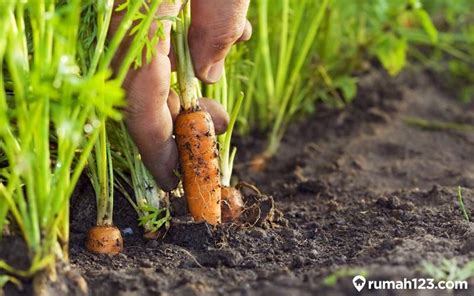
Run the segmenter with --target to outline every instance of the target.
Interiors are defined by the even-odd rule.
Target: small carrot
[[[204,220],[211,224],[216,224],[221,222],[221,212],[220,203],[221,197],[220,176],[217,145],[216,137],[212,120],[209,114],[204,111],[183,110],[178,116],[175,123],[175,132],[183,175],[183,185],[186,196],[189,210],[196,221],[200,221]]]
[[[271,158],[271,155],[268,153],[266,151],[255,156],[250,162],[250,168],[252,172],[262,172],[266,169],[268,162]]]
[[[91,179],[94,190],[96,194],[97,216],[96,224],[90,228],[87,234],[86,245],[86,249],[92,253],[116,255],[123,249],[123,240],[119,229],[113,225],[113,208],[114,202],[113,185],[113,168],[111,162],[111,154],[110,145],[108,141],[106,125],[105,124],[100,127],[99,138],[95,146],[94,157],[89,157],[89,168],[88,172]]]
[[[221,206],[222,222],[232,222],[238,220],[243,210],[244,204],[242,194],[238,189],[234,187],[222,186],[221,191]]]
[[[99,254],[106,254],[115,255],[121,252],[123,248],[123,240],[120,231],[117,227],[105,225],[106,226],[95,226],[89,229],[87,234],[86,247],[89,252]]]
[[[195,80],[195,76],[188,45],[187,36],[191,16],[189,0],[180,13],[179,18],[174,24],[173,45],[177,54],[177,71],[180,99],[182,109],[175,122],[175,133],[180,159],[184,191],[187,199],[189,211],[196,221],[206,221],[211,224],[215,225],[221,222],[221,186],[216,135],[213,122],[210,115],[199,107],[198,100],[198,87]]]

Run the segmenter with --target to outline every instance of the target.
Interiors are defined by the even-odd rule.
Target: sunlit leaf
[[[429,37],[432,43],[436,43],[438,40],[438,32],[431,19],[428,13],[423,9],[418,9],[414,11],[423,28]]]
[[[397,37],[393,34],[387,34],[380,37],[373,50],[375,54],[389,74],[393,76],[398,74],[402,70],[405,65],[406,61],[406,57],[407,43],[406,39],[402,37]]]

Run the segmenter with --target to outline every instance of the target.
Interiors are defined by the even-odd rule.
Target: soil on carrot
[[[422,262],[439,262],[443,259],[455,259],[461,265],[474,258],[474,223],[464,220],[457,196],[457,186],[462,186],[465,207],[470,217],[474,216],[474,133],[445,129],[426,129],[406,123],[409,117],[474,125],[474,106],[463,105],[439,88],[429,74],[419,70],[412,70],[395,79],[375,70],[360,78],[357,98],[350,107],[342,111],[319,108],[316,116],[292,125],[283,141],[280,151],[269,163],[264,173],[252,173],[247,165],[255,154],[261,151],[264,140],[257,136],[238,139],[237,178],[256,185],[266,196],[250,196],[247,201],[261,202],[260,218],[244,225],[230,224],[214,228],[204,223],[192,224],[179,208],[180,201],[175,201],[175,219],[163,240],[149,241],[142,238],[143,233],[136,225],[136,216],[124,199],[116,198],[115,223],[122,230],[125,246],[123,253],[117,256],[89,254],[84,248],[85,235],[95,219],[94,197],[90,186],[84,181],[72,201],[71,216],[71,263],[86,279],[91,295],[151,295],[161,292],[165,295],[241,294],[250,295],[350,295],[356,292],[352,284],[353,274],[366,273],[369,280],[425,277]],[[407,291],[371,291],[378,295],[407,295]],[[344,274],[335,282],[326,280],[329,275]],[[455,291],[459,295],[472,295],[472,290]],[[437,291],[426,290],[423,295],[440,295]],[[474,283],[471,278],[469,284],[472,289]]]

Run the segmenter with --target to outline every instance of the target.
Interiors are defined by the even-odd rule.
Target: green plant
[[[88,174],[92,182],[93,187],[96,194],[97,206],[97,225],[113,225],[113,185],[113,172],[111,164],[110,151],[110,147],[107,141],[106,125],[104,124],[100,127],[98,140],[95,144],[94,151],[89,158],[88,163]],[[84,71],[87,75],[91,75],[97,68],[106,44],[106,38],[113,11],[113,1],[102,1],[102,5],[96,6],[92,3],[84,10],[86,12],[86,23],[89,28],[84,28],[83,34],[94,27],[93,33],[89,36],[81,36],[84,38],[89,37],[89,42],[85,42],[85,51],[90,54],[87,56],[82,56]]]
[[[0,289],[1,289],[9,282],[13,283],[14,284],[20,289],[22,289],[22,285],[20,281],[17,279],[11,276],[5,275],[0,275]]]
[[[263,0],[254,2],[256,6],[251,9],[250,17],[256,20],[253,41],[249,42],[246,58],[251,60],[253,64],[250,73],[241,74],[249,77],[245,89],[246,99],[241,114],[250,127],[256,126],[264,130],[270,129],[267,147],[263,153],[263,157],[268,157],[275,153],[288,123],[300,108],[302,101],[307,99],[310,94],[311,86],[308,82],[311,74],[304,70],[311,62],[310,54],[329,4],[330,0],[316,1],[303,0],[299,1],[292,1],[288,0],[274,1]]]
[[[67,262],[69,233],[69,199],[95,145],[100,158],[96,158],[98,181],[96,185],[103,191],[111,190],[108,151],[105,130],[106,117],[120,119],[121,115],[114,107],[123,105],[124,94],[121,85],[128,70],[133,63],[139,65],[142,61],[142,50],[149,61],[160,35],[148,40],[147,35],[152,21],[162,22],[154,17],[161,0],[127,0],[117,8],[126,11],[115,33],[106,45],[106,38],[113,7],[113,0],[30,1],[13,0],[2,4],[0,15],[0,123],[1,150],[8,161],[1,169],[0,198],[0,228],[2,230],[7,217],[17,225],[30,251],[31,267],[26,271],[17,270],[0,260],[0,267],[10,273],[26,276],[34,275],[43,270],[48,277],[54,273],[57,261]],[[116,73],[116,79],[111,78],[110,64],[125,36],[133,41]],[[110,194],[100,194],[109,198]],[[39,286],[37,293],[43,292]],[[127,33],[132,26],[131,33]]]
[[[96,225],[103,226],[109,225],[109,226],[113,225],[113,215],[114,193],[113,186],[114,178],[111,154],[105,124],[99,132],[99,138],[95,145],[93,154],[89,157],[87,173],[92,183],[96,197],[97,211],[97,216]]]
[[[17,270],[0,260],[0,267],[10,273],[29,277],[43,270],[48,277],[54,274],[57,261],[68,262],[69,223],[69,200],[107,117],[120,118],[120,113],[114,108],[123,104],[123,92],[118,81],[111,79],[111,71],[106,67],[97,68],[85,75],[78,64],[79,54],[83,49],[77,37],[81,26],[81,1],[57,2],[37,0],[33,1],[16,1],[12,0],[2,4],[0,12],[0,94],[0,146],[8,161],[1,170],[0,199],[0,229],[8,216],[18,228],[28,248],[32,266],[26,271]],[[42,293],[42,286],[37,286],[37,293]]]
[[[155,46],[158,42],[162,34],[160,30],[153,36],[149,39],[148,34],[152,22],[156,21],[158,26],[162,25],[161,21],[155,17],[158,8],[162,1],[160,0],[148,1],[137,1],[127,0],[116,8],[117,12],[126,11],[119,26],[110,41],[109,50],[105,55],[101,56],[102,48],[98,48],[93,41],[88,43],[89,51],[92,50],[96,54],[90,54],[91,59],[89,65],[89,71],[93,71],[97,67],[109,66],[115,52],[116,52],[122,41],[126,36],[132,39],[132,43],[123,59],[121,64],[116,72],[117,79],[121,84],[124,81],[126,74],[132,65],[139,66],[143,65],[143,53],[145,53],[147,64],[154,54]],[[107,131],[105,125],[101,129],[99,135],[99,141],[96,143],[94,153],[89,159],[89,175],[93,185],[96,194],[97,204],[97,226],[113,226],[114,180],[114,171]],[[97,40],[100,45],[106,38],[113,10],[113,1],[107,1],[108,8],[98,13],[96,28]],[[118,229],[110,228],[111,231],[116,231],[118,236]],[[135,21],[132,26],[132,20]],[[93,244],[86,244],[89,246]]]
[[[238,77],[248,77],[239,80],[240,86],[246,96],[239,119],[242,133],[248,132],[250,126],[268,132],[268,144],[260,159],[268,158],[276,152],[287,126],[297,115],[310,113],[315,110],[315,103],[319,100],[330,106],[341,108],[351,101],[357,93],[357,79],[355,75],[366,69],[369,61],[377,59],[390,74],[397,75],[406,64],[407,53],[412,40],[409,36],[415,31],[431,44],[438,42],[438,33],[426,11],[418,0],[396,1],[378,0],[374,1],[356,0],[320,1],[307,1],[285,0],[273,1],[264,0],[255,2],[250,11],[250,18],[255,28],[253,40],[243,46],[242,57],[247,61],[236,67]]]
[[[333,34],[330,40],[334,40],[339,48],[348,47],[351,54],[347,55],[350,67],[345,69],[350,73],[361,66],[360,63],[364,61],[364,54],[377,58],[388,72],[392,75],[398,74],[405,65],[407,52],[411,41],[408,37],[410,32],[415,31],[425,39],[427,43],[436,44],[438,40],[438,32],[431,20],[429,15],[418,0],[395,1],[377,0],[372,2],[364,1],[339,1],[334,5],[335,17],[331,23],[342,23],[341,33],[343,37],[338,42]],[[343,22],[344,18],[348,22]]]
[[[429,16],[418,1],[414,0],[400,1],[391,1],[381,0],[369,1],[359,0],[353,1],[347,0],[331,1],[327,15],[323,22],[319,36],[316,42],[313,67],[315,68],[315,87],[317,95],[324,103],[337,107],[342,107],[355,97],[357,90],[357,79],[353,76],[367,70],[370,61],[377,59],[391,75],[396,75],[406,66],[408,54],[412,40],[406,36],[415,30],[429,43],[436,43],[438,39],[438,33]],[[314,107],[306,106],[311,111]]]
[[[232,147],[231,142],[232,137],[235,126],[244,98],[243,93],[237,94],[238,89],[232,86],[235,80],[228,80],[225,70],[222,78],[217,84],[206,86],[205,93],[207,97],[215,98],[224,108],[230,114],[230,121],[226,132],[222,135],[218,136],[219,149],[220,153],[220,158],[221,184],[228,187],[231,186],[231,180],[234,162],[237,150],[237,147]],[[230,68],[234,65],[228,62],[226,64],[226,68]],[[230,59],[232,61],[232,53]]]
[[[464,202],[462,194],[462,190],[461,186],[458,186],[458,191],[457,193],[459,204],[460,207],[464,218],[466,221],[470,221],[470,219],[464,204]]]
[[[474,75],[472,69],[474,62],[472,58],[474,54],[474,2],[469,0],[448,1],[442,0],[424,0],[423,4],[433,17],[438,28],[439,34],[439,41],[424,52],[414,51],[415,57],[439,75],[443,76],[442,82],[451,89],[456,90],[456,93],[464,103],[470,102],[474,96]],[[413,37],[418,44],[427,44],[423,36],[414,32]],[[450,74],[446,76],[446,71]]]
[[[110,140],[113,146],[113,153],[114,169],[116,173],[120,178],[115,183],[117,187],[130,203],[138,214],[139,224],[144,227],[146,236],[157,232],[162,226],[169,227],[171,218],[168,207],[167,194],[158,187],[153,178],[144,165],[137,148],[130,137],[123,122],[119,122],[119,127],[116,123],[110,128],[111,132]],[[129,193],[128,188],[132,188],[134,197]]]
[[[342,268],[338,270],[337,270],[324,278],[322,283],[326,286],[330,287],[334,287],[341,278],[352,277],[359,275],[366,277],[368,276],[368,271],[364,269],[360,268]]]
[[[435,131],[444,130],[469,133],[474,131],[474,125],[452,122],[437,121],[429,120],[424,119],[415,117],[407,117],[403,119],[405,123],[412,126],[427,130]]]
[[[474,261],[467,262],[464,266],[460,266],[455,259],[447,260],[449,259],[443,259],[439,264],[435,264],[428,262],[423,262],[421,266],[421,272],[430,276],[438,281],[464,281],[474,277]]]

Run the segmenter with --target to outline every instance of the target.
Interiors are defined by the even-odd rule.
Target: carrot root
[[[159,238],[160,236],[160,232],[158,231],[145,231],[143,235],[144,238],[148,240],[155,240]]]
[[[272,157],[265,153],[262,153],[257,155],[251,160],[250,165],[250,167],[251,171],[256,172],[261,172],[265,170],[267,166],[268,162],[271,158]]]
[[[200,110],[198,111],[183,111],[178,115],[175,125],[175,131],[176,139],[180,156],[181,167],[183,176],[183,185],[188,205],[189,210],[195,221],[206,221],[211,224],[215,225],[221,222],[221,192],[220,175],[217,144],[213,122],[209,114],[204,111]]]
[[[237,188],[231,187],[223,186],[221,190],[221,200],[222,222],[232,222],[238,220],[243,211],[244,205],[242,194]]]
[[[123,240],[120,231],[117,227],[113,226],[95,226],[90,228],[87,235],[86,248],[89,252],[99,254],[106,254],[115,255],[121,252],[123,248]]]

